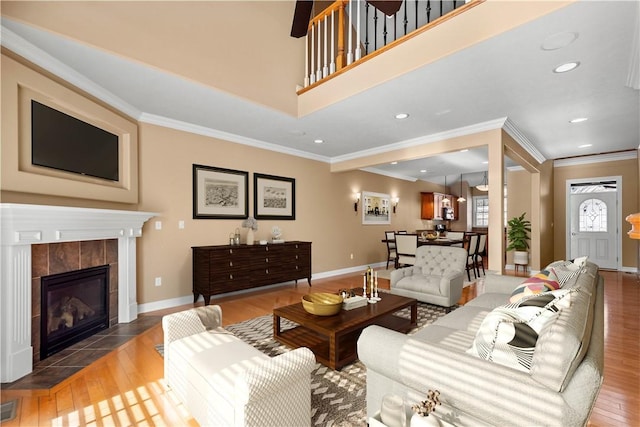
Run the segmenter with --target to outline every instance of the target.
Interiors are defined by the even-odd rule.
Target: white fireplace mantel
[[[0,264],[0,382],[12,382],[33,371],[33,349],[31,343],[32,304],[31,283],[31,244],[38,244],[118,238],[118,318],[120,323],[127,323],[137,319],[136,280],[136,238],[141,236],[144,222],[158,214],[147,212],[67,207],[0,203],[0,241],[1,245]]]

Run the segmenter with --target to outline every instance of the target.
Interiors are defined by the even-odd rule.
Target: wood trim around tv
[[[1,190],[10,191],[134,204],[138,203],[138,127],[136,122],[130,120],[89,98],[60,84],[5,55],[2,55],[2,106]],[[31,99],[112,133],[118,136],[119,166],[119,181],[111,181],[31,164]]]

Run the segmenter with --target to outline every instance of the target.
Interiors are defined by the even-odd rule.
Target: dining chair
[[[401,265],[415,265],[415,260],[416,250],[418,246],[418,234],[403,234],[395,233],[396,247],[397,257],[396,264],[396,268]]]
[[[456,232],[451,231],[447,232],[446,237],[451,240],[462,240],[462,242],[458,244],[454,244],[450,246],[464,247],[464,241],[465,233],[463,232]]]
[[[479,241],[478,234],[470,234],[467,247],[467,260],[466,269],[469,281],[471,281],[470,274],[470,270],[473,270],[474,274],[474,278],[477,278],[475,262],[476,262],[476,257],[478,246]]]
[[[395,231],[385,231],[385,238],[387,247],[388,255],[386,266],[386,270],[389,268],[389,262],[392,261],[394,262],[394,266],[396,265],[397,255],[395,237]]]
[[[486,255],[486,244],[487,234],[479,234],[478,245],[476,252],[475,259],[475,266],[479,278],[480,272],[481,267],[483,275],[485,275],[484,262],[484,258]]]

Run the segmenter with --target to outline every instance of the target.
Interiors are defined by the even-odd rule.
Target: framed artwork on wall
[[[193,164],[193,219],[244,219],[248,217],[248,172],[201,165]]]
[[[295,220],[295,179],[262,174],[254,173],[254,217],[257,219],[268,219]]]
[[[391,224],[390,215],[391,206],[390,201],[390,195],[386,194],[363,191],[361,199],[362,203],[362,224],[366,225]]]

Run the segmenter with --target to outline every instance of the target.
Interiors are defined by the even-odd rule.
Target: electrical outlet
[[[178,227],[179,229],[183,229],[185,228],[185,224],[184,220],[179,220],[178,223]]]
[[[162,222],[160,221],[155,221],[155,229],[157,230],[161,230],[162,228]]]
[[[354,259],[354,255],[352,252],[350,255],[350,259],[353,260]]]
[[[160,277],[156,277],[155,280],[155,286],[158,287],[162,285],[162,278]]]

